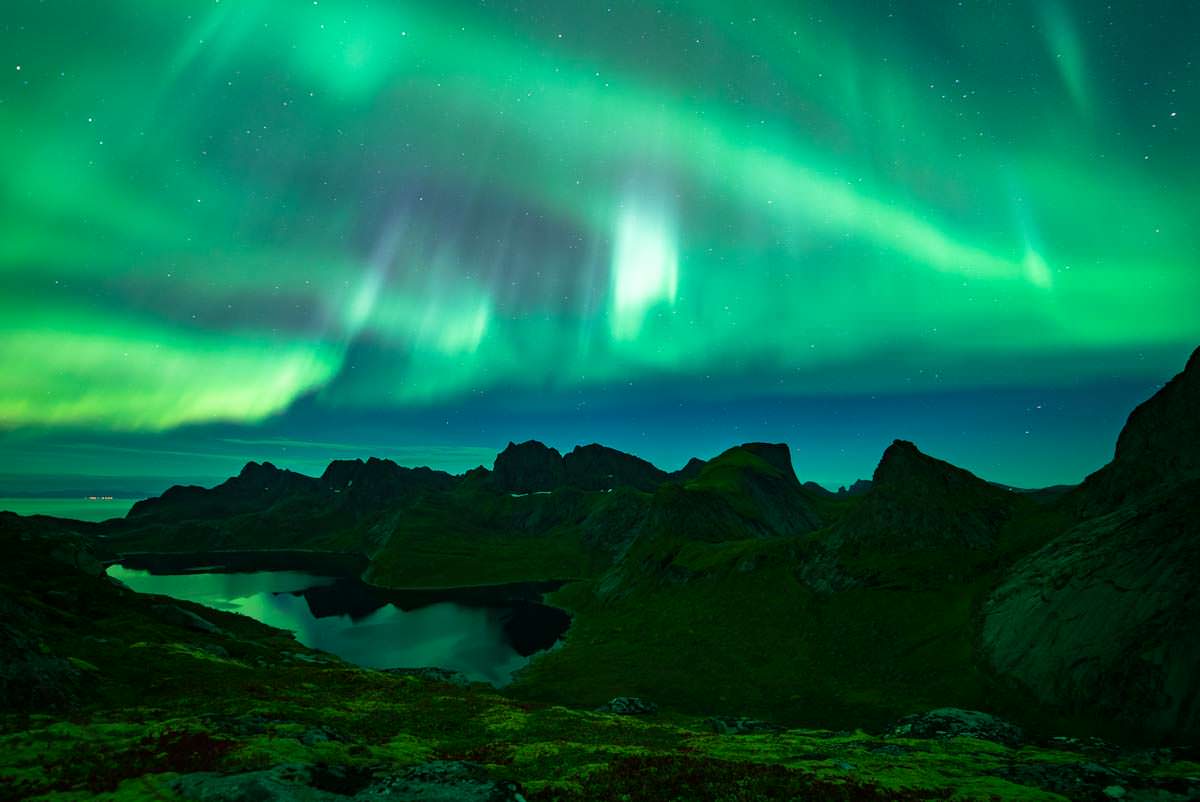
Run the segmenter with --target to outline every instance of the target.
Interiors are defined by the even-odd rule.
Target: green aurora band
[[[1195,5],[1094,9],[1090,3],[713,3],[521,3],[501,10],[484,3],[225,0],[83,4],[10,0],[0,34],[0,426],[159,431],[206,420],[261,421],[311,393],[328,408],[439,405],[491,387],[570,389],[668,376],[726,378],[711,392],[731,394],[751,374],[756,393],[879,393],[1169,373],[1200,337],[1200,168],[1197,163]]]

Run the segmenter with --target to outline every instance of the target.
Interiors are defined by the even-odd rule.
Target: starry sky
[[[799,476],[836,486],[866,475],[895,436],[997,481],[1030,487],[1077,480],[1106,461],[1127,412],[1180,369],[1200,338],[1200,162],[1194,156],[1200,137],[1200,4],[1189,2],[822,0],[795,2],[483,0],[109,0],[103,3],[7,0],[0,24],[0,491],[106,477],[158,491],[166,480],[222,478],[250,458],[317,473],[328,459],[375,455],[456,471],[487,463],[507,441],[539,438],[562,449],[597,440],[673,468],[746,440],[788,441]]]

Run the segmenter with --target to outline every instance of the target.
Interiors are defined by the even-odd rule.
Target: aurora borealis
[[[332,457],[379,455],[461,471],[512,440],[535,436],[561,448],[597,439],[672,467],[745,439],[788,440],[801,478],[843,483],[868,473],[884,445],[901,435],[992,479],[1027,485],[1074,481],[1103,462],[1130,406],[1178,370],[1200,339],[1198,6],[1194,3],[986,2],[532,2],[192,0],[76,3],[9,0],[0,13],[0,451],[4,474],[224,476],[242,460],[267,458],[305,471]]]

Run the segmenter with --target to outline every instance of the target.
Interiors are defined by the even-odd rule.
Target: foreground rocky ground
[[[1185,800],[1200,797],[1200,756],[1187,749],[1122,750],[1096,741],[1038,739],[986,715],[949,710],[909,717],[876,732],[787,728],[734,715],[707,718],[679,715],[639,700],[616,700],[601,711],[521,701],[445,672],[365,671],[299,645],[290,636],[244,617],[133,593],[108,580],[77,537],[52,531],[16,532],[10,519],[2,536],[7,560],[0,572],[0,799],[225,800],[545,800],[752,800],[1097,799]]]

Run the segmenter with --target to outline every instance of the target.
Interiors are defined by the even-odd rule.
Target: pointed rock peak
[[[872,481],[877,484],[886,482],[912,470],[922,463],[933,460],[919,450],[911,441],[896,439],[885,450],[874,472]]]
[[[774,443],[753,442],[743,444],[739,447],[754,455],[779,471],[785,476],[797,481],[792,464],[790,448],[784,443]]]
[[[812,492],[823,497],[833,496],[834,493],[818,483],[814,481],[804,481],[803,487]]]
[[[931,486],[935,485],[943,488],[960,487],[966,484],[997,490],[969,471],[921,452],[911,441],[895,440],[885,451],[870,483],[871,488],[884,487],[911,488],[915,485]]]

